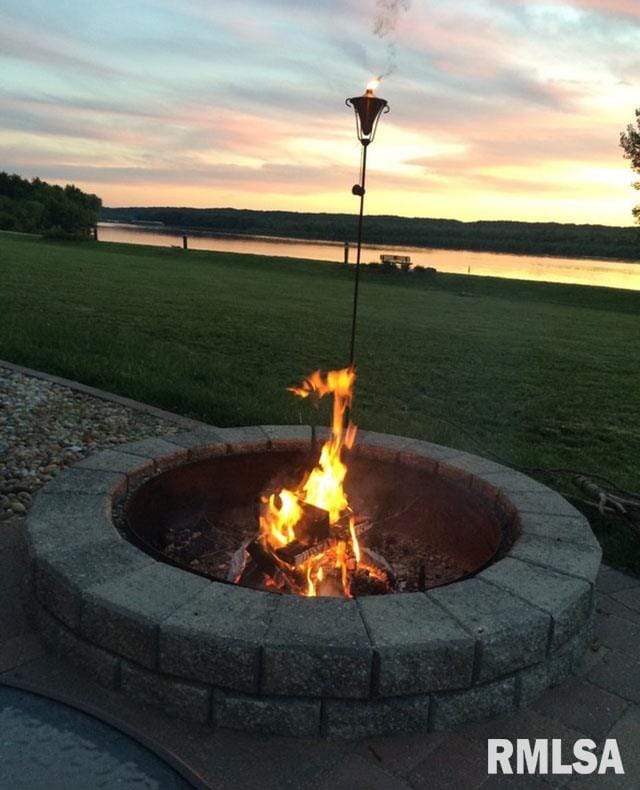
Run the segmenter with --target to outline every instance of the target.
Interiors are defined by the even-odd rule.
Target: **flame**
[[[345,426],[345,415],[352,402],[354,384],[356,375],[353,366],[339,371],[330,371],[324,376],[320,371],[316,371],[304,381],[301,387],[289,389],[300,397],[305,398],[314,393],[321,398],[328,394],[334,395],[331,437],[323,446],[318,464],[312,471],[303,486],[304,501],[329,512],[330,523],[335,523],[349,506],[343,485],[347,469],[341,458],[343,449],[352,447],[358,429],[350,422]]]
[[[380,83],[382,77],[378,77],[369,81],[366,86],[366,93],[373,93]]]
[[[317,594],[316,590],[316,586],[312,574],[312,567],[311,563],[309,563],[306,576],[307,578],[307,586],[306,597],[315,597]]]
[[[344,486],[347,468],[342,458],[343,451],[353,446],[357,431],[356,427],[346,416],[352,404],[354,383],[357,376],[353,366],[328,372],[316,371],[306,378],[300,386],[289,389],[300,398],[314,396],[321,398],[327,395],[333,395],[332,421],[330,438],[323,444],[317,464],[294,491],[285,489],[264,499],[260,519],[260,536],[264,544],[273,551],[290,543],[297,539],[296,527],[303,515],[302,503],[310,504],[327,512],[330,526],[335,527],[340,519],[352,516]],[[346,541],[340,540],[335,547],[308,560],[302,568],[306,582],[305,596],[317,596],[317,584],[325,579],[332,564],[339,574],[345,596],[349,595],[348,586],[348,567],[349,559]],[[350,527],[351,535],[350,552],[359,559],[359,553],[354,524],[351,517]]]
[[[270,542],[274,542],[278,546],[284,546],[295,539],[294,525],[301,519],[302,509],[295,493],[283,488],[278,494],[280,505],[276,502],[276,494],[272,494],[270,497],[263,499],[263,504],[267,504],[259,521],[261,535],[269,534]]]
[[[359,564],[361,560],[361,555],[359,543],[356,536],[355,527],[355,521],[352,515],[349,521],[349,529],[351,538],[352,548],[356,564]]]

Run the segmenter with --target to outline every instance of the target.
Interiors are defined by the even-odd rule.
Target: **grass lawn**
[[[57,243],[0,232],[0,358],[62,375],[222,426],[324,420],[284,389],[314,369],[344,366],[348,355],[353,270],[320,262],[101,243]],[[387,276],[373,271],[363,271],[356,352],[359,372],[354,418],[361,427],[432,440],[473,451],[521,467],[568,467],[602,474],[632,490],[640,490],[640,293],[604,289],[440,274],[432,280],[408,275]],[[640,549],[615,519],[600,517],[587,507],[610,562],[640,570]],[[566,478],[543,478],[565,493],[573,492]]]

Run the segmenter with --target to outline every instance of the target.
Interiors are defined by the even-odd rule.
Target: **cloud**
[[[141,0],[136,4],[115,0],[107,6],[94,0],[66,0],[63,5],[36,0],[5,0],[5,24],[1,32],[0,153],[4,165],[57,181],[74,180],[121,203],[119,194],[141,195],[139,200],[171,202],[172,188],[183,202],[203,202],[209,192],[230,196],[238,207],[254,205],[260,195],[269,194],[280,208],[317,207],[319,193],[341,194],[356,177],[358,149],[344,98],[361,91],[368,79],[385,68],[386,48],[372,31],[376,0],[242,0],[228,5],[202,0]],[[640,5],[626,0],[450,0],[446,3],[416,3],[396,17],[397,70],[379,88],[392,107],[381,125],[371,162],[373,182],[389,192],[388,211],[395,210],[398,194],[425,195],[423,212],[435,201],[458,197],[461,206],[480,206],[486,190],[522,201],[531,198],[532,211],[539,211],[540,197],[566,196],[581,188],[591,194],[590,212],[600,193],[587,176],[589,169],[605,172],[621,164],[616,134],[632,117],[637,102],[640,61],[636,46]],[[563,187],[560,174],[572,171],[576,183]],[[369,199],[384,202],[382,192]]]

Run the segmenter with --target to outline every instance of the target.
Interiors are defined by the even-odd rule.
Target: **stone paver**
[[[610,597],[621,603],[630,610],[634,611],[635,613],[640,614],[640,587],[635,587],[613,592]]]
[[[533,704],[534,709],[549,718],[555,718],[564,724],[597,740],[601,739],[621,716],[628,704],[625,700],[602,689],[583,679],[570,677],[562,686],[550,690]]]
[[[377,738],[364,741],[358,751],[368,759],[372,759],[383,767],[389,772],[405,777],[435,749],[437,745],[448,737],[446,733],[431,731],[433,732],[423,732],[392,738]]]
[[[586,677],[595,684],[608,691],[632,702],[640,705],[640,656],[635,658],[619,652],[614,648],[610,648],[609,652],[593,667],[587,671]]]
[[[408,780],[412,788],[416,790],[472,790],[481,786],[486,778],[486,754],[483,749],[458,735],[452,735],[433,749],[431,753],[409,774]]]
[[[605,595],[599,592],[596,595],[596,611],[597,615],[613,615],[640,626],[640,612],[624,603],[618,599],[617,594],[613,595]],[[605,618],[601,616],[598,617],[599,622],[603,622]]]
[[[388,773],[382,768],[364,759],[358,755],[351,754],[347,756],[335,770],[330,771],[324,780],[316,787],[320,790],[410,790],[411,786],[399,778]]]
[[[628,655],[632,657],[640,656],[640,623],[636,624],[626,617],[621,617],[616,614],[608,613],[598,613],[598,632],[603,642],[620,652]]]
[[[597,588],[599,592],[606,595],[630,589],[640,589],[640,578],[636,576],[621,572],[603,565],[600,569],[597,579]]]

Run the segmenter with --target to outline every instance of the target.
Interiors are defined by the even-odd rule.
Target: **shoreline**
[[[346,242],[333,240],[236,233],[186,227],[123,222],[117,221],[99,220],[98,229],[102,227],[126,228],[133,231],[157,233],[162,235],[191,236],[202,238],[222,238],[226,239],[289,244],[310,244],[333,247],[342,249]],[[372,242],[363,244],[364,248],[384,251],[389,250],[403,251],[468,253],[509,256],[521,258],[542,258],[550,260],[563,260],[590,261],[596,263],[620,263],[634,265],[640,264],[640,258],[636,259],[613,257],[597,257],[578,255],[557,255],[546,253],[526,253],[489,249],[476,249],[465,247],[423,247],[412,245],[391,245]],[[349,248],[354,250],[357,242],[349,241]]]

